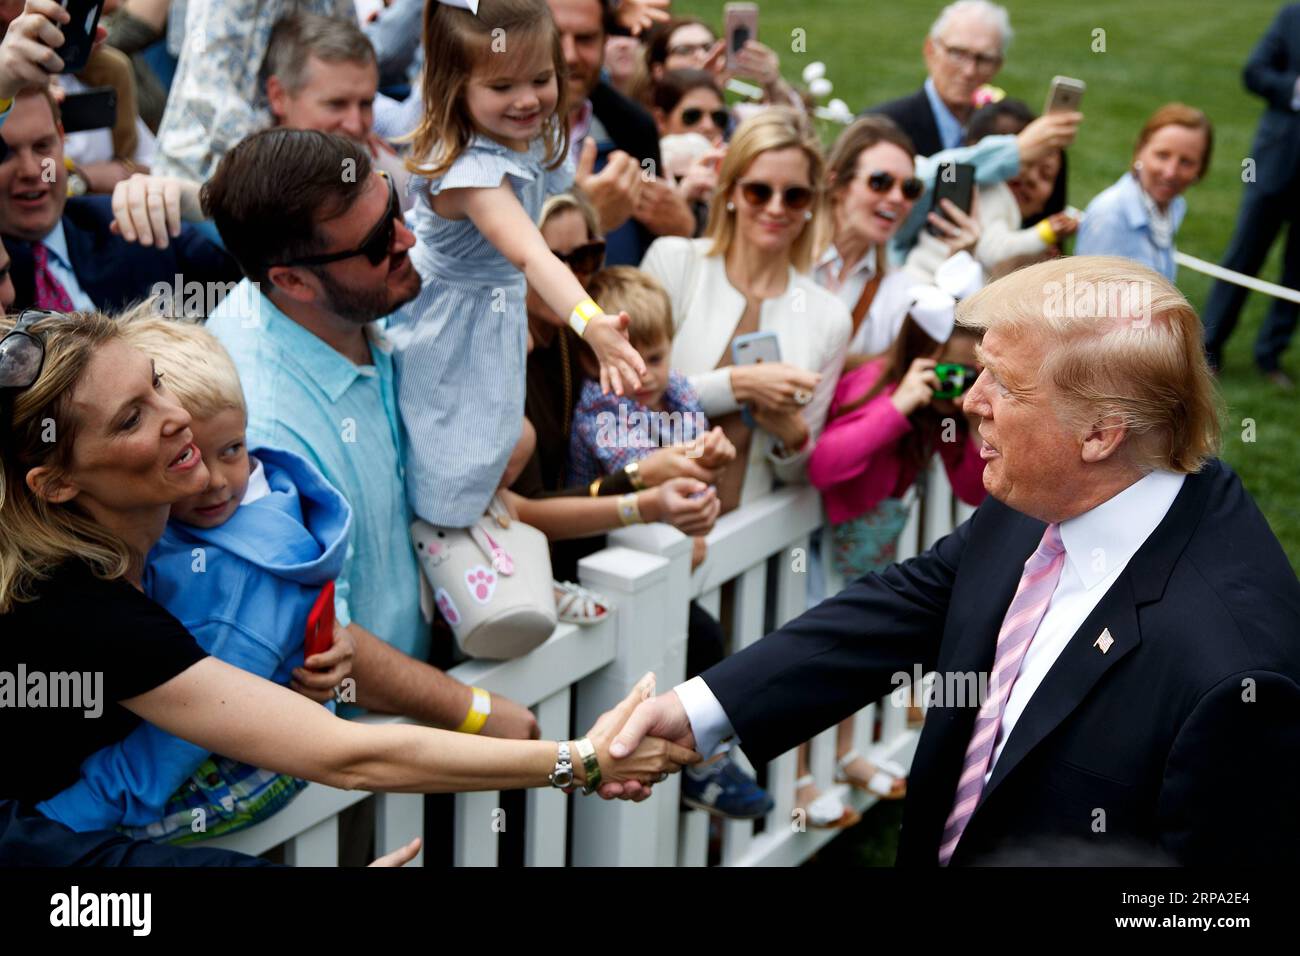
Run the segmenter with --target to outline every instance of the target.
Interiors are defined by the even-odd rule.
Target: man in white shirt
[[[614,753],[651,733],[709,753],[730,737],[757,762],[770,759],[885,694],[918,663],[948,687],[974,675],[983,691],[975,701],[941,699],[931,708],[913,760],[899,852],[899,865],[928,866],[1006,861],[1060,863],[1257,863],[1295,859],[1300,841],[1300,584],[1266,522],[1235,475],[1218,460],[1218,398],[1199,348],[1199,322],[1186,299],[1157,273],[1116,257],[1072,257],[1021,269],[962,302],[960,322],[983,331],[982,374],[964,401],[979,416],[988,500],[969,521],[920,557],[860,580],[738,655],[639,707],[614,745]],[[644,787],[603,787],[605,797],[642,797]]]

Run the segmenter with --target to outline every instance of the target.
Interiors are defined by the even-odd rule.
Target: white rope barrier
[[[1207,275],[1213,278],[1229,282],[1259,292],[1300,304],[1300,291],[1236,272],[1184,253],[1175,251],[1174,258],[1178,265]]]

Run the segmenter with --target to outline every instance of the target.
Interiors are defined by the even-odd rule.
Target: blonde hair
[[[576,211],[582,216],[591,242],[602,238],[598,216],[594,208],[586,198],[578,193],[567,192],[551,195],[544,201],[538,219],[538,228],[542,230],[552,217],[568,211]]]
[[[743,122],[733,136],[720,169],[717,188],[711,200],[705,236],[713,240],[708,255],[727,256],[735,239],[735,210],[728,208],[733,191],[741,177],[759,155],[766,152],[794,148],[800,149],[808,159],[809,184],[815,195],[809,210],[812,214],[791,248],[791,263],[798,272],[808,272],[812,265],[820,220],[825,214],[825,196],[820,184],[824,181],[824,161],[817,136],[804,115],[789,107],[771,107]]]
[[[110,342],[120,339],[121,329],[114,320],[98,312],[49,315],[36,321],[28,331],[44,343],[45,357],[38,380],[28,388],[10,394],[0,406],[8,420],[0,422],[0,464],[4,465],[0,483],[0,600],[0,614],[9,613],[15,603],[35,599],[37,585],[67,560],[81,560],[101,579],[112,580],[126,576],[133,560],[140,560],[123,540],[87,516],[75,502],[56,504],[30,490],[25,477],[34,467],[50,467],[55,477],[70,466],[78,424],[72,412],[70,398],[94,355]],[[9,332],[16,323],[15,317],[0,317],[0,337]]]
[[[120,317],[124,338],[129,344],[153,358],[157,370],[165,376],[165,385],[190,415],[199,420],[207,419],[225,410],[234,409],[246,416],[247,410],[239,375],[231,358],[220,342],[202,326],[186,320],[162,316],[155,300],[146,300]]]
[[[634,267],[621,265],[604,268],[595,274],[587,283],[587,291],[607,313],[614,314],[623,311],[629,314],[628,338],[634,348],[650,347],[665,341],[671,343],[675,333],[671,300],[662,285],[651,276]]]
[[[546,145],[545,164],[553,170],[563,164],[569,150],[567,68],[559,33],[546,2],[539,0],[480,0],[477,14],[433,0],[425,5],[423,32],[425,58],[420,81],[424,112],[415,130],[406,139],[413,143],[412,155],[405,161],[409,171],[432,179],[444,175],[467,148],[477,131],[468,110],[466,89],[476,69],[491,57],[516,56],[532,42],[549,49],[559,94],[554,112],[544,120],[542,136]],[[495,47],[500,38],[507,44],[499,54]]]
[[[1129,432],[1122,451],[1143,472],[1160,469],[1192,474],[1218,452],[1222,405],[1202,351],[1200,321],[1185,297],[1160,274],[1129,259],[1107,256],[1077,256],[1055,259],[1027,267],[998,280],[958,303],[957,320],[961,326],[986,332],[993,329],[1011,339],[1037,335],[1043,343],[1043,361],[1033,378],[1054,383],[1064,402],[1058,410],[1062,423],[1081,429],[1115,417]]]

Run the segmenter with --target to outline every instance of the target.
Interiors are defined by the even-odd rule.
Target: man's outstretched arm
[[[645,734],[664,737],[709,755],[720,734],[737,734],[752,761],[765,762],[832,725],[894,689],[893,675],[920,664],[923,672],[935,665],[953,584],[976,514],[922,555],[859,580],[740,653],[731,656],[678,689],[642,703],[612,746],[632,748]],[[637,796],[627,792],[601,788],[603,796]]]

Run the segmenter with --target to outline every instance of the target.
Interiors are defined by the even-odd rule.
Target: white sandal
[[[822,793],[804,808],[809,826],[819,829],[840,829],[849,827],[860,821],[861,815],[851,807],[845,805],[835,793]],[[815,779],[811,773],[796,779],[796,791],[809,786],[815,786]]]
[[[581,626],[596,624],[605,619],[612,608],[610,602],[602,596],[575,583],[567,582],[553,581],[556,597],[557,614],[560,621]]]
[[[906,785],[898,794],[893,791],[897,781],[902,780],[906,783],[907,771],[894,761],[874,761],[864,757],[854,749],[837,760],[836,782],[848,784],[856,789],[866,791],[883,800],[897,800],[906,796]],[[877,769],[865,785],[847,775],[847,767],[859,759],[863,759]]]

